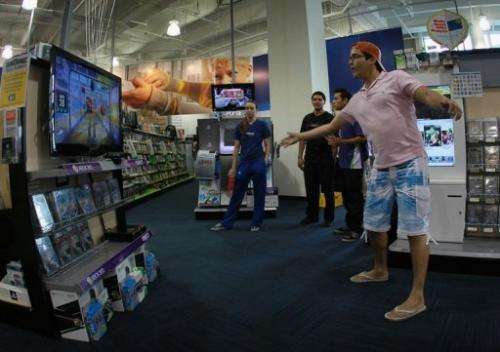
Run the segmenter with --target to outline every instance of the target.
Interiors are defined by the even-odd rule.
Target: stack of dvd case
[[[44,193],[32,194],[31,199],[33,213],[39,228],[34,230],[35,234],[35,241],[43,269],[48,276],[55,274],[59,269],[71,263],[95,246],[86,220],[99,210],[121,202],[122,198],[119,184],[117,179],[113,178],[105,181],[95,182],[91,185],[85,184],[73,188],[65,187]]]
[[[500,180],[498,173],[500,172],[500,150],[499,121],[497,117],[475,120],[467,122],[467,145],[468,196],[466,222],[466,235],[471,236],[500,236],[499,228],[500,224],[499,216],[500,212],[499,206]]]

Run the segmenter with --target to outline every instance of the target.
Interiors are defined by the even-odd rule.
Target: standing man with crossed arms
[[[344,124],[358,122],[373,143],[376,154],[372,173],[370,178],[364,212],[364,227],[369,233],[374,251],[374,266],[372,270],[359,273],[351,278],[352,283],[383,282],[388,280],[387,251],[387,232],[390,228],[390,219],[393,203],[397,201],[399,215],[398,220],[398,233],[409,238],[413,270],[412,290],[404,302],[385,314],[385,318],[392,321],[400,321],[408,319],[426,310],[424,295],[424,287],[427,271],[429,255],[430,192],[427,159],[421,134],[418,130],[415,112],[414,100],[436,109],[446,109],[456,119],[461,118],[462,112],[459,106],[453,101],[436,92],[432,91],[404,71],[395,70],[387,73],[382,65],[380,48],[369,42],[357,42],[351,49],[349,60],[350,68],[354,76],[364,81],[363,87],[337,115],[331,123],[304,133],[292,133],[280,143],[285,146],[337,132],[341,129]]]

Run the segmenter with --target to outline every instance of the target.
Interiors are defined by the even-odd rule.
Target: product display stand
[[[138,129],[124,128],[124,150],[127,157],[123,162],[124,192],[128,207],[136,205],[152,197],[156,196],[173,187],[192,180],[193,176],[189,174],[186,165],[186,157],[185,152],[178,143],[168,140],[166,135],[149,132]]]
[[[498,120],[496,116],[498,101],[498,95],[494,88],[491,93],[486,90],[484,98],[465,98],[464,103],[464,117],[458,122],[465,124],[463,135],[459,135],[455,128],[455,154],[457,158],[463,158],[463,163],[458,159],[458,164],[463,171],[466,188],[465,192],[456,192],[450,193],[439,207],[433,208],[433,214],[432,221],[448,231],[449,235],[442,240],[438,239],[438,244],[430,242],[430,250],[432,257],[430,264],[432,268],[443,271],[458,272],[466,272],[499,275],[500,269],[496,269],[497,265],[485,265],[488,261],[500,259],[499,203],[500,147],[500,140],[498,136]],[[409,266],[409,244],[407,240],[399,239],[389,247],[390,262],[398,265],[404,262]],[[432,169],[431,171],[431,193],[433,198],[441,190],[432,187]],[[458,214],[449,214],[458,203],[462,204]],[[457,225],[463,224],[463,230],[456,229]],[[446,172],[454,170],[442,168]],[[446,84],[446,80],[441,80],[442,84]],[[456,149],[465,148],[465,152]]]
[[[195,163],[195,171],[198,184],[198,200],[194,211],[196,219],[220,219],[226,211],[231,197],[231,192],[227,190],[228,178],[228,172],[231,166],[235,130],[241,121],[241,116],[233,112],[228,114],[222,114],[221,118],[199,119],[197,131],[199,139],[200,148]],[[273,168],[271,164],[267,172],[267,184],[265,202],[265,210],[266,216],[275,216],[279,207],[278,189],[275,185],[273,177]],[[240,216],[249,217],[253,211],[253,190],[250,182],[248,191],[239,210]],[[268,121],[272,139],[273,130],[270,118],[258,117],[262,120]]]
[[[127,226],[124,206],[128,203],[123,196],[122,160],[118,157],[72,157],[50,154],[49,136],[47,132],[50,67],[46,61],[32,59],[27,87],[26,107],[2,112],[16,114],[22,133],[18,161],[0,169],[2,180],[1,195],[4,200],[4,209],[0,209],[0,225],[3,237],[12,239],[8,251],[0,252],[2,263],[9,263],[0,283],[0,319],[17,326],[57,336],[84,341],[98,340],[107,330],[106,322],[114,315],[106,308],[111,300],[122,302],[123,310],[132,310],[145,297],[147,290],[141,289],[156,277],[147,267],[157,269],[153,255],[147,252],[145,245],[153,234],[142,226]]]

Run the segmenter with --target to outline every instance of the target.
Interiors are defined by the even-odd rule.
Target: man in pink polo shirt
[[[428,244],[430,216],[430,195],[427,159],[421,135],[418,130],[414,104],[415,100],[436,109],[447,109],[455,119],[461,118],[462,112],[456,103],[440,94],[432,91],[404,71],[395,70],[387,73],[382,65],[380,48],[369,42],[357,42],[351,49],[349,63],[354,77],[361,79],[364,84],[360,91],[352,97],[348,104],[335,118],[331,123],[303,133],[292,133],[280,143],[285,146],[337,132],[344,124],[358,122],[365,133],[372,142],[375,150],[375,160],[373,172],[370,178],[364,212],[364,228],[369,232],[374,252],[374,266],[372,270],[359,273],[351,278],[352,283],[383,282],[388,280],[387,253],[387,232],[390,228],[390,221],[393,202],[397,200],[398,210],[398,233],[409,237],[413,268],[413,286],[408,298],[401,304],[385,314],[385,318],[392,321],[400,321],[408,319],[426,310],[424,295],[424,288],[429,256]]]

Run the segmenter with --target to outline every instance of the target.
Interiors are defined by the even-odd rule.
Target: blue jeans
[[[237,216],[238,210],[241,204],[247,190],[249,181],[252,180],[254,188],[254,210],[252,220],[252,226],[261,226],[263,221],[265,204],[266,182],[266,165],[263,158],[249,161],[242,161],[238,168],[235,181],[235,185],[228,209],[222,222],[223,226],[228,229],[232,228]]]

